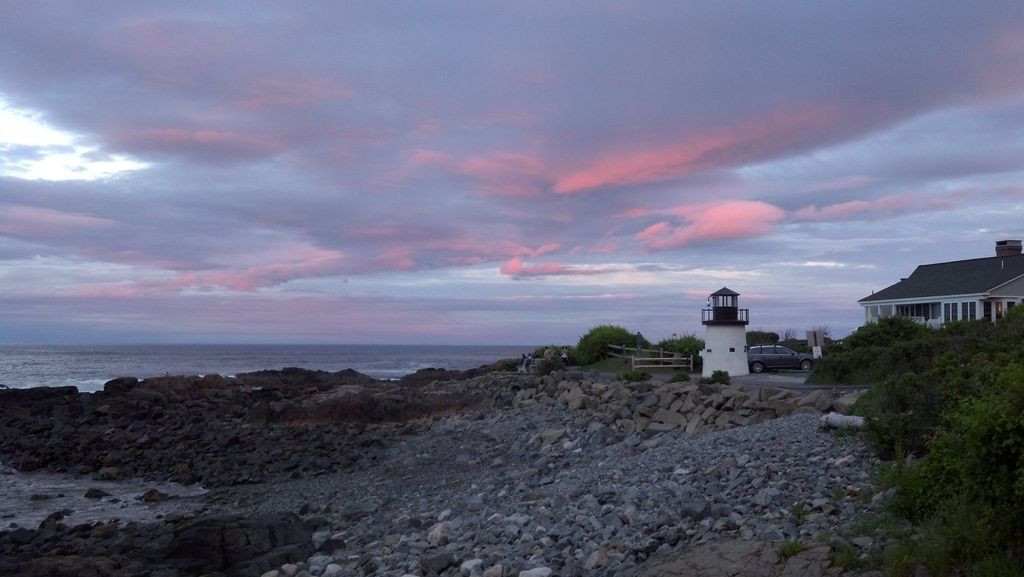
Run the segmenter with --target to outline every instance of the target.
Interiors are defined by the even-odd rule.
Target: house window
[[[992,303],[989,301],[983,301],[983,317],[987,320],[991,320],[992,316]]]
[[[944,313],[944,322],[948,323],[952,321],[957,321],[958,319],[959,308],[958,303],[944,303],[943,307]]]
[[[972,301],[973,302],[961,302],[961,318],[964,320],[974,320],[976,317],[976,303]]]

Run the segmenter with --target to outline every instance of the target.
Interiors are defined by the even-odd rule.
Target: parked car
[[[771,344],[755,345],[749,347],[747,352],[749,368],[752,373],[761,373],[768,369],[799,369],[805,371],[811,370],[814,360],[811,355],[797,352],[782,346]]]

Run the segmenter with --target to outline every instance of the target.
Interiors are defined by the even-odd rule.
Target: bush
[[[671,377],[668,382],[687,382],[691,379],[690,373],[685,370],[679,370],[674,373]]]
[[[656,349],[678,353],[684,358],[697,355],[705,348],[705,341],[694,335],[685,335],[680,337],[664,339],[658,342],[654,347]]]
[[[938,330],[916,328],[888,319],[887,327],[872,330],[886,346],[870,345],[866,339],[849,340],[841,355],[834,355],[828,368],[833,374],[890,375],[860,398],[853,410],[867,417],[871,439],[885,456],[901,458],[887,470],[887,482],[897,489],[892,511],[916,523],[922,538],[905,541],[887,555],[889,574],[900,574],[924,564],[933,575],[968,574],[1013,575],[1024,574],[1024,362],[1024,313],[1015,310],[999,323],[969,321],[950,324]],[[907,462],[900,457],[912,453],[921,457]],[[860,368],[854,367],[853,359],[864,362]]]
[[[796,352],[809,354],[811,351],[805,339],[788,339],[779,342],[779,344]]]
[[[859,328],[844,339],[844,346],[853,348],[871,346],[888,347],[900,342],[914,340],[935,332],[932,328],[903,317],[891,317],[880,319],[873,323],[869,323]]]
[[[908,454],[921,455],[926,451],[928,442],[940,424],[943,404],[943,395],[936,383],[925,376],[907,375],[888,380],[870,389],[858,400],[854,411],[866,418],[871,439],[883,458],[892,458],[898,455]]]
[[[717,370],[719,371],[712,371],[711,377],[707,378],[708,382],[716,382],[720,384],[729,384],[729,372],[727,371]]]
[[[938,509],[942,504],[962,495],[992,510],[1000,512],[1002,528],[1018,535],[1024,534],[1024,429],[1024,366],[1014,364],[1003,370],[996,385],[977,398],[964,401],[949,417],[949,427],[941,431],[932,442],[929,452],[917,466],[933,480],[931,492],[921,496],[920,510]]]
[[[639,382],[646,381],[651,379],[651,374],[644,371],[629,371],[618,375],[619,380],[627,382]]]
[[[703,358],[698,355],[705,347],[705,343],[703,339],[691,334],[673,338],[664,339],[658,342],[654,347],[660,350],[669,351],[680,354],[684,359],[690,359],[692,363],[691,370],[696,371],[700,371]]]
[[[601,325],[591,329],[588,333],[580,338],[575,351],[575,361],[581,365],[590,365],[610,356],[608,345],[618,345],[628,347],[636,347],[636,335],[623,327],[612,325]]]

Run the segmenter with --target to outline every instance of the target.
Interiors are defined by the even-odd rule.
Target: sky
[[[918,264],[994,255],[995,240],[1024,238],[1024,5],[1019,1],[632,1],[200,2],[110,1],[98,3],[0,0],[0,343],[320,343],[571,344],[595,325],[615,323],[654,339],[705,332],[699,317],[709,294],[727,285],[750,311],[750,329],[802,332],[820,326],[841,337],[863,323],[858,299],[907,277]]]

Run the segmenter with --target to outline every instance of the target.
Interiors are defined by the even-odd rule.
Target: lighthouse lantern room
[[[703,360],[702,376],[709,377],[716,370],[726,371],[730,376],[749,375],[746,347],[746,327],[749,322],[749,310],[738,308],[738,293],[724,287],[709,296],[708,301],[709,308],[702,309],[702,324],[706,326],[705,348],[700,354]]]

